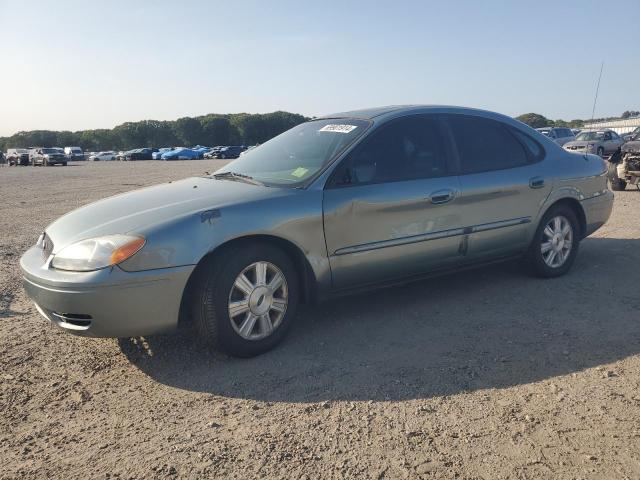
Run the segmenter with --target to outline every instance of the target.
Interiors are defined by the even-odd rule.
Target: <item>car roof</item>
[[[475,115],[506,121],[510,123],[519,123],[512,118],[502,114],[485,110],[465,107],[446,105],[435,105],[427,104],[423,105],[415,104],[413,105],[393,105],[335,113],[330,115],[325,115],[315,118],[315,120],[337,118],[350,118],[368,120],[384,120],[414,113],[453,113]]]

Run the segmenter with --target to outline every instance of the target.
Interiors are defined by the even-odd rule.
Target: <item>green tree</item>
[[[542,115],[535,113],[527,113],[516,117],[516,119],[534,128],[538,128],[550,126],[554,123]]]

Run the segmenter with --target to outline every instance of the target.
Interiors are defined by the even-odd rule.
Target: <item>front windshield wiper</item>
[[[263,186],[265,184],[261,182],[248,175],[230,171],[226,171],[228,172],[224,172],[213,174],[213,178],[220,179],[227,179],[231,180],[242,181],[250,184]]]

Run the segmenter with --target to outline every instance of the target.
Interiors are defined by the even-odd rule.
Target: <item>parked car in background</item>
[[[68,157],[58,149],[54,148],[37,147],[30,150],[30,161],[32,165],[52,166],[57,164],[66,166],[68,161]]]
[[[26,291],[44,317],[67,332],[91,337],[124,337],[149,335],[177,328],[179,319],[194,322],[199,338],[231,354],[246,357],[263,353],[280,343],[295,320],[297,304],[387,284],[391,284],[506,259],[522,258],[535,275],[555,278],[571,270],[582,239],[599,229],[611,215],[614,194],[607,188],[606,163],[596,155],[571,155],[545,136],[507,116],[463,107],[388,107],[336,114],[303,123],[272,139],[214,173],[137,190],[102,200],[68,213],[49,225],[20,261]]]
[[[64,154],[67,156],[68,160],[75,161],[84,160],[84,155],[83,151],[80,147],[74,146],[68,146],[64,148]]]
[[[558,145],[562,146],[567,142],[575,140],[575,137],[571,129],[567,128],[559,127],[545,127],[543,128],[539,128],[537,129],[539,132],[555,141]]]
[[[622,139],[626,142],[631,140],[638,136],[640,133],[640,127],[636,128],[630,132],[621,135]]]
[[[198,153],[198,159],[203,159],[205,154],[211,151],[213,149],[210,147],[201,146],[197,146],[190,149],[197,153]]]
[[[603,158],[612,155],[618,151],[624,142],[620,136],[615,132],[611,130],[599,130],[595,131],[584,131],[579,134],[574,141],[568,142],[563,147],[569,151],[579,153],[594,153]]]
[[[112,161],[116,160],[116,153],[113,151],[104,151],[102,152],[98,152],[90,155],[88,158],[91,161]]]
[[[195,151],[188,148],[176,148],[173,150],[169,151],[162,154],[160,160],[185,160],[196,159],[200,158],[200,153]]]
[[[216,158],[217,152],[222,148],[224,148],[221,146],[218,146],[211,148],[209,151],[204,154],[204,158],[210,159],[215,158]]]
[[[240,155],[246,148],[245,146],[226,146],[219,149],[215,154],[213,158],[224,159],[237,159]]]
[[[609,177],[612,190],[617,191],[625,190],[626,186],[629,184],[635,185],[640,190],[640,127],[633,136],[621,146],[620,152],[613,155],[609,158]]]
[[[141,148],[139,149],[135,149],[125,152],[124,159],[126,161],[148,160],[152,160],[153,149],[149,148]]]
[[[7,150],[6,157],[7,164],[11,166],[18,165],[26,166],[30,164],[30,155],[28,150],[23,148],[11,148]]]
[[[169,147],[165,148],[159,148],[158,151],[152,153],[152,159],[155,160],[160,160],[163,153],[169,152],[170,151],[174,149],[174,147]]]

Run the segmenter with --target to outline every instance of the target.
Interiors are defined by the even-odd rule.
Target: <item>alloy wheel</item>
[[[543,231],[543,236],[541,246],[541,253],[544,261],[550,268],[559,268],[565,263],[571,252],[573,240],[573,229],[569,220],[563,216],[559,215],[550,219]]]
[[[230,291],[228,303],[228,312],[232,327],[242,338],[249,340],[259,340],[270,336],[280,325],[285,315],[288,303],[288,289],[286,279],[280,269],[271,263],[263,261],[259,261],[251,264],[238,275]]]

